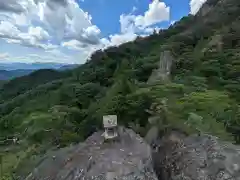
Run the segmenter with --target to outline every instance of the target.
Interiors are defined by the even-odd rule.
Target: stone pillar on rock
[[[104,135],[105,140],[109,140],[114,139],[118,137],[118,131],[117,120],[117,116],[115,115],[105,115],[107,116],[103,116],[103,125],[105,130]]]
[[[169,51],[163,51],[160,56],[160,58],[158,68],[153,70],[151,75],[148,80],[147,83],[148,84],[163,83],[169,82],[170,79],[171,69],[174,59],[171,52]]]

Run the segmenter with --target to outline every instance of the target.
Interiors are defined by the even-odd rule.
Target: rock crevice
[[[199,135],[194,135],[187,137],[180,136],[174,132],[170,133],[172,134],[163,138],[157,152],[153,152],[154,167],[159,179],[164,180],[172,180],[170,179],[179,180],[185,179],[188,180],[231,180],[240,180],[240,148],[230,143],[222,142],[215,137],[207,135],[197,136]]]

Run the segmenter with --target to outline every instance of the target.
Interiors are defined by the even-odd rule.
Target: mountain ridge
[[[36,71],[44,69],[53,69],[59,71],[65,71],[73,69],[79,66],[80,65],[74,64],[67,64],[49,63],[33,63],[29,64],[23,63],[17,63],[1,64],[0,62],[0,80],[10,80],[19,77],[23,76],[28,75],[33,72]]]
[[[14,63],[0,63],[0,69],[5,70],[12,70],[25,69],[29,70],[30,69],[34,70],[43,69],[58,69],[64,66],[71,66],[71,65],[73,66],[77,64],[60,63],[56,63],[52,62],[53,63],[48,62],[50,63],[39,62],[29,63],[14,62],[12,62]]]

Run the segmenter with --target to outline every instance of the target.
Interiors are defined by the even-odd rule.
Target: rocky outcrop
[[[187,137],[183,136],[179,133],[173,131],[170,135],[166,136],[162,139],[161,143],[158,148],[158,151],[153,153],[154,165],[159,179],[164,180],[231,180],[240,180],[240,147],[230,144],[232,143],[223,142],[219,141],[216,137],[205,135],[199,136],[195,135]]]
[[[213,51],[218,51],[218,52],[222,51],[223,47],[223,40],[221,35],[216,35],[212,37],[208,44],[206,44],[202,51],[202,53],[204,53],[208,51],[215,52]]]
[[[48,153],[33,171],[25,180],[82,180],[114,180],[134,179],[143,180],[158,180],[152,168],[151,151],[149,145],[144,142],[143,139],[136,134],[131,129],[120,128],[119,135],[120,133],[119,140],[114,142],[105,142],[101,132],[96,132],[91,136],[82,144],[59,150],[54,152]]]
[[[206,135],[195,135],[189,136],[177,130],[173,131],[161,139],[156,138],[157,131],[153,129],[149,132],[150,142],[153,136],[158,145],[151,150],[148,144],[139,136],[130,129],[120,128],[119,132],[120,136],[118,140],[110,142],[105,142],[101,132],[97,132],[88,138],[84,143],[47,153],[41,160],[28,176],[21,179],[30,180],[110,180],[155,180],[159,179],[164,180],[240,180],[240,147],[233,145],[228,142],[223,142],[212,136]]]
[[[158,69],[153,70],[153,71],[150,77],[149,78],[147,83],[150,84],[154,83],[159,81],[164,82],[169,80],[169,76],[171,71],[171,67],[173,62],[173,58],[170,51],[165,51],[161,53]]]

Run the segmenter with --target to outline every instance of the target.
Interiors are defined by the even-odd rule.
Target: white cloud
[[[61,5],[62,4],[55,4],[55,7],[53,8],[50,6],[49,6],[47,1],[45,1],[38,4],[39,11],[38,14],[40,20],[50,28],[56,32],[58,36],[63,36],[64,30],[65,25],[66,27],[66,20],[65,16],[67,11],[66,7]]]
[[[9,54],[7,53],[0,53],[0,61],[9,57]]]
[[[194,15],[199,11],[202,6],[206,1],[207,0],[191,0],[190,3],[190,8],[191,12],[190,13]]]
[[[151,27],[154,25],[163,21],[169,21],[170,17],[170,7],[167,7],[165,3],[158,0],[153,0],[149,5],[149,6],[148,10],[143,14],[145,15],[135,15],[131,13],[129,14],[122,14],[120,17],[120,21],[119,19],[121,30],[121,34],[110,35],[108,45],[112,46],[119,45],[126,42],[135,40],[137,36],[138,35],[142,36],[146,36],[146,34],[150,34],[154,32],[154,30],[158,31],[162,28],[156,27]],[[132,12],[136,9],[134,8],[133,8]]]
[[[0,37],[4,38],[8,38],[11,39],[11,38],[15,39],[17,37],[20,32],[18,28],[13,24],[10,22],[6,21],[2,21],[1,23],[0,21]]]
[[[49,43],[44,43],[40,42],[43,40],[47,40],[50,37],[48,33],[40,27],[29,27],[28,32],[21,32],[18,27],[13,24],[10,22],[6,21],[2,21],[0,24],[0,38],[3,38],[8,43],[20,44],[26,46],[31,47],[35,47],[45,49],[49,49],[56,48],[56,46]]]
[[[96,45],[87,45],[80,42],[81,41],[73,40],[67,41],[62,43],[61,46],[67,48],[71,50],[76,50],[74,51],[78,52],[77,59],[79,59],[83,61],[87,60],[91,55],[91,54],[97,50],[102,49],[104,49],[112,45],[108,39],[106,38],[102,38],[101,40],[100,38],[100,43]]]
[[[137,7],[133,6],[131,13],[134,13],[137,9]]]
[[[120,20],[121,30],[120,34],[113,34],[108,37],[102,38],[100,37],[101,31],[97,26],[93,24],[91,15],[81,9],[75,0],[4,0],[4,3],[0,0],[0,38],[4,40],[6,43],[19,45],[36,48],[40,51],[41,49],[42,54],[38,54],[35,57],[26,55],[26,57],[20,56],[12,58],[12,59],[20,61],[30,61],[31,59],[35,61],[54,61],[58,62],[61,60],[67,62],[83,61],[91,55],[95,50],[102,49],[111,46],[117,46],[123,43],[134,40],[138,35],[143,36],[153,32],[155,24],[169,19],[169,14],[170,8],[158,0],[153,0],[148,9],[143,15],[133,15],[132,13],[136,11],[136,7],[133,7],[132,12],[126,15],[124,14],[120,16]],[[11,62],[11,57],[7,59]],[[71,56],[66,54],[70,52]]]
[[[48,40],[50,37],[47,31],[46,31],[42,28],[38,26],[39,27],[29,27],[28,32],[29,35],[35,38],[40,41],[43,40]]]
[[[165,3],[158,0],[153,0],[152,3],[149,4],[149,8],[148,11],[145,12],[144,16],[140,15],[136,16],[135,22],[136,26],[141,26],[145,27],[158,23],[162,21],[168,21],[170,18],[170,7],[167,7]]]
[[[95,30],[99,29],[98,28],[94,26],[91,22],[92,17],[86,12],[79,8],[78,4],[73,0],[68,0],[68,5],[63,7],[63,6],[57,8],[56,10],[48,8],[49,9],[44,9],[45,14],[44,15],[46,21],[52,28],[55,32],[57,29],[58,36],[61,38],[70,39],[85,40],[86,37],[83,37],[82,34],[85,34],[87,37],[86,33],[88,33],[91,28]],[[91,33],[89,37],[90,38],[92,38]]]
[[[154,32],[154,28],[148,27],[144,29],[145,32],[149,34],[153,33]]]
[[[20,39],[29,40],[29,44],[33,44],[37,41],[46,40],[50,38],[49,34],[54,34],[54,38],[59,40],[57,41],[68,40],[77,40],[87,44],[92,44],[96,45],[100,42],[98,37],[101,32],[99,28],[91,23],[92,18],[88,13],[83,11],[75,1],[76,0],[9,0],[0,3],[0,22],[3,23],[0,32],[1,37],[7,39],[14,39],[7,42],[17,43],[16,39]],[[47,29],[43,31],[43,27],[33,27],[32,22],[38,22]],[[18,27],[28,26],[28,32],[21,31],[23,29]],[[14,32],[9,31],[10,29]]]
[[[92,18],[88,13],[83,11],[76,2],[75,0],[7,0],[3,2],[0,0],[0,38],[4,40],[6,43],[13,44],[18,44],[23,46],[41,49],[46,52],[59,52],[65,48],[72,50],[76,53],[76,51],[83,54],[81,57],[86,57],[95,50],[103,47],[107,43],[99,37],[101,32],[99,28],[91,22]],[[37,22],[38,26],[34,26]],[[64,53],[60,54],[63,56]]]
[[[1,0],[4,2],[0,2],[0,15],[4,16],[7,18],[3,19],[0,17],[0,20],[5,20],[10,21],[16,25],[21,25],[19,26],[28,25],[31,21],[31,20],[35,19],[38,11],[38,6],[33,2],[36,0]],[[15,8],[6,8],[8,7],[20,7],[18,8],[22,10],[20,11],[15,11]],[[3,6],[1,6],[1,3],[6,4]]]
[[[124,43],[135,40],[137,36],[137,34],[133,33],[123,33],[125,34],[120,34],[110,35],[110,40],[109,45],[112,46],[117,46]]]
[[[8,12],[7,11],[18,13],[24,12],[23,11],[25,10],[23,4],[22,6],[22,1],[10,0],[4,1],[6,0],[2,0],[1,2],[0,0],[0,10]]]
[[[50,44],[52,43],[46,43],[48,44],[43,44],[41,45],[40,43],[40,48],[42,48],[46,50],[52,50],[58,48],[58,45]]]
[[[12,39],[4,39],[7,43],[14,44],[21,44],[21,41],[20,40]]]
[[[120,23],[121,33],[134,32],[136,27],[135,24],[135,20],[136,16],[134,15],[130,15],[132,14],[126,15],[122,14],[120,17],[120,21],[119,19]]]
[[[124,43],[135,40],[139,34],[139,36],[146,36],[146,34],[148,34],[153,33],[154,29],[158,31],[162,28],[154,27],[149,27],[155,24],[163,21],[167,21],[169,20],[170,8],[165,5],[165,3],[158,1],[160,0],[155,0],[149,5],[149,9],[143,14],[145,15],[135,15],[131,14],[131,13],[126,15],[124,14],[121,15],[119,20],[120,24],[121,32],[120,34],[114,34],[109,36],[108,38],[104,38],[100,39],[100,44],[102,45],[94,46],[98,49],[103,48],[103,49],[110,46],[118,46]],[[79,42],[73,41],[71,41],[66,43],[63,45],[76,49],[78,49],[80,45]],[[136,7],[133,7],[132,12],[136,10]],[[143,33],[145,34],[140,34]]]
[[[25,26],[30,24],[29,17],[28,19],[26,15],[22,13],[23,14],[12,14],[12,19],[13,23],[19,26]]]
[[[69,49],[76,50],[80,50],[81,43],[79,41],[75,40],[69,40],[71,41],[64,42],[61,44],[62,46],[68,48]]]
[[[104,49],[105,48],[108,47],[110,44],[110,42],[108,38],[101,38],[100,41],[102,43],[100,43]]]
[[[152,3],[149,4],[149,9],[143,14],[145,15],[140,15],[126,14],[128,15],[122,14],[120,17],[121,32],[123,33],[127,33],[132,32],[132,33],[137,32],[151,32],[150,27],[148,27],[154,25],[163,21],[169,21],[170,17],[170,7],[167,7],[165,3],[158,0],[153,0]]]
[[[101,32],[99,28],[97,26],[93,25],[94,26],[90,26],[84,29],[82,37],[86,39],[90,42],[92,41],[94,44],[94,42],[98,42],[99,40],[99,36]]]
[[[76,61],[76,57],[68,55],[65,54],[60,52],[58,53],[54,53],[54,50],[53,52],[49,51],[48,53],[42,54],[37,54],[39,53],[33,54],[22,55],[20,56],[10,55],[6,57],[3,59],[1,57],[1,53],[0,56],[1,60],[4,60],[1,62],[23,62],[27,63],[42,62],[51,62],[64,63],[68,63],[70,64],[75,63],[79,63]]]

